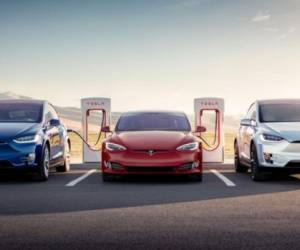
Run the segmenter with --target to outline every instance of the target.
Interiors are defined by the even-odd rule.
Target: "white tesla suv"
[[[245,118],[241,120],[240,127],[234,143],[235,157],[235,166],[236,172],[247,172],[249,167],[251,170],[251,178],[255,181],[260,181],[265,180],[269,173],[277,171],[290,174],[295,173],[300,173],[300,99],[279,99],[275,100],[263,100],[254,102],[250,107]]]

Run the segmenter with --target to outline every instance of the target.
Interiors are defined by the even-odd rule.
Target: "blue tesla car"
[[[49,102],[36,100],[0,100],[0,170],[27,170],[35,172],[39,180],[44,181],[48,180],[50,167],[56,167],[56,171],[63,172],[69,171],[70,166],[70,140],[67,133],[67,129],[62,125],[54,108]]]

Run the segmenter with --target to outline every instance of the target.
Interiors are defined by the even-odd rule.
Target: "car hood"
[[[14,123],[0,122],[0,140],[3,141],[8,141],[13,139],[24,135],[33,134],[37,133],[40,127],[40,124],[36,123]]]
[[[134,150],[147,150],[151,149],[156,150],[172,150],[183,144],[195,141],[194,137],[191,133],[187,132],[169,131],[131,131],[129,132],[119,132],[112,135],[111,141],[122,145],[129,149]]]
[[[280,122],[278,123],[266,123],[264,124],[268,130],[274,131],[276,133],[280,136],[291,142],[296,141],[300,141],[300,122]]]

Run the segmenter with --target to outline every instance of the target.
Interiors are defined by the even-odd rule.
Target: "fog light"
[[[199,166],[199,161],[195,161],[197,162],[193,162],[192,167],[193,168],[198,168]]]
[[[114,170],[123,170],[124,169],[123,166],[120,165],[115,163],[111,163],[111,169]]]
[[[191,170],[192,169],[192,165],[194,164],[190,163],[187,163],[189,164],[185,164],[179,167],[180,170]]]
[[[26,156],[21,158],[21,161],[26,163],[27,162],[31,163],[35,161],[36,156],[35,153],[31,153]]]
[[[122,170],[125,168],[119,164],[110,162],[106,162],[105,160],[104,164],[106,168],[113,170]]]
[[[273,164],[272,155],[271,153],[264,153],[264,160],[268,163],[269,163]]]
[[[35,160],[35,156],[36,157],[35,153],[30,153],[29,155],[28,153],[27,160],[27,161],[32,162],[36,161]]]
[[[104,164],[106,168],[111,169],[111,162],[104,161]]]
[[[183,165],[178,168],[181,170],[190,170],[196,168],[200,167],[199,166],[199,161],[195,161],[197,162],[188,163]]]

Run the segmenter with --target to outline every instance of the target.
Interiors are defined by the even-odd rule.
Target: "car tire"
[[[68,172],[70,169],[70,147],[68,141],[65,146],[64,153],[64,162],[62,166],[60,166],[56,167],[56,171],[59,172]]]
[[[267,179],[265,173],[261,171],[258,159],[257,150],[254,144],[251,148],[251,179],[254,181],[263,181]]]
[[[48,146],[46,145],[44,148],[41,161],[39,164],[38,169],[37,180],[40,181],[47,181],[49,177],[50,161],[50,151]]]
[[[239,151],[237,143],[235,143],[234,146],[234,160],[235,172],[238,173],[246,173],[248,171],[248,167],[243,165],[244,164],[241,164],[239,155]]]

